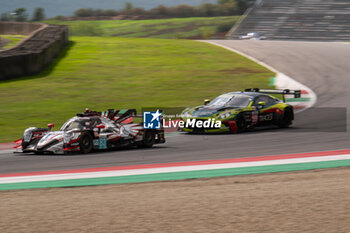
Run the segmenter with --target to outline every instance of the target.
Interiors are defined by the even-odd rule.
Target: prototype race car
[[[289,127],[294,119],[293,106],[285,103],[285,95],[292,95],[296,98],[300,98],[301,94],[300,90],[266,90],[255,88],[247,89],[243,92],[231,92],[219,96],[210,102],[209,100],[205,100],[204,105],[185,109],[181,114],[181,117],[185,124],[179,130],[187,132],[196,133],[227,132],[231,132],[240,133],[258,126],[271,125],[275,125],[281,128]],[[283,97],[283,101],[271,95],[269,94],[281,94]],[[206,128],[204,122],[208,123]],[[210,124],[210,122],[217,122],[214,124]]]
[[[266,40],[266,37],[259,34],[260,33],[254,32],[250,32],[252,33],[248,33],[245,35],[240,36],[239,39],[244,40]]]
[[[37,154],[49,153],[60,154],[64,154],[70,152],[80,152],[85,154],[90,152],[94,149],[108,149],[125,146],[151,147],[156,143],[165,143],[164,129],[144,129],[141,123],[133,123],[134,118],[138,116],[135,109],[117,110],[110,109],[106,112],[89,111],[87,108],[84,113],[80,114],[70,119],[63,125],[59,131],[50,131],[55,126],[49,123],[48,128],[40,128],[32,127],[25,130],[23,137],[15,142],[19,145],[17,147],[17,152],[33,152]]]

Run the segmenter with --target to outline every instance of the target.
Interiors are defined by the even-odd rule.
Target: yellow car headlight
[[[218,119],[223,119],[227,118],[231,116],[231,113],[229,112],[223,112],[225,113],[221,113],[218,117]]]

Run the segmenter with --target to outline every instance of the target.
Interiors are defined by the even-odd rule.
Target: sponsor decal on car
[[[267,113],[269,114],[259,116],[260,121],[269,121],[273,120],[273,114],[271,113]]]

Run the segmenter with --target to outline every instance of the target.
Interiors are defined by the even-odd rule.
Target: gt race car
[[[108,149],[126,146],[152,147],[155,143],[165,143],[164,129],[144,129],[141,123],[133,123],[134,118],[139,117],[136,113],[136,109],[115,110],[111,109],[105,112],[97,112],[86,109],[84,113],[78,114],[74,117],[70,119],[63,125],[59,131],[52,131],[54,124],[49,124],[47,128],[40,128],[32,127],[25,130],[22,138],[16,141],[17,145],[17,152],[33,152],[37,154],[49,153],[56,154],[65,154],[69,152],[80,152],[85,154],[95,150],[99,150]]]
[[[281,128],[289,127],[294,119],[293,106],[285,103],[285,95],[292,95],[296,98],[300,98],[301,94],[301,90],[271,90],[267,89],[251,88],[241,92],[232,92],[221,95],[211,101],[205,100],[204,105],[187,108],[181,113],[181,117],[184,122],[192,122],[193,124],[184,124],[184,126],[178,130],[193,133],[208,133],[229,132],[240,133],[258,126],[275,125]],[[198,125],[202,126],[204,121],[213,121],[221,123],[217,125],[212,124],[208,127],[198,127]],[[283,100],[276,98],[271,94],[279,94],[283,96]],[[194,124],[201,120],[201,124]]]

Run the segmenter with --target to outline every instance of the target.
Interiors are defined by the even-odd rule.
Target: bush
[[[213,31],[209,29],[207,29],[203,31],[202,34],[202,39],[210,39],[213,35]]]
[[[228,22],[223,23],[217,26],[216,28],[216,32],[219,33],[227,32],[233,27],[234,23],[234,22]]]
[[[53,16],[52,20],[63,21],[65,17],[61,15],[58,15],[54,17]]]

